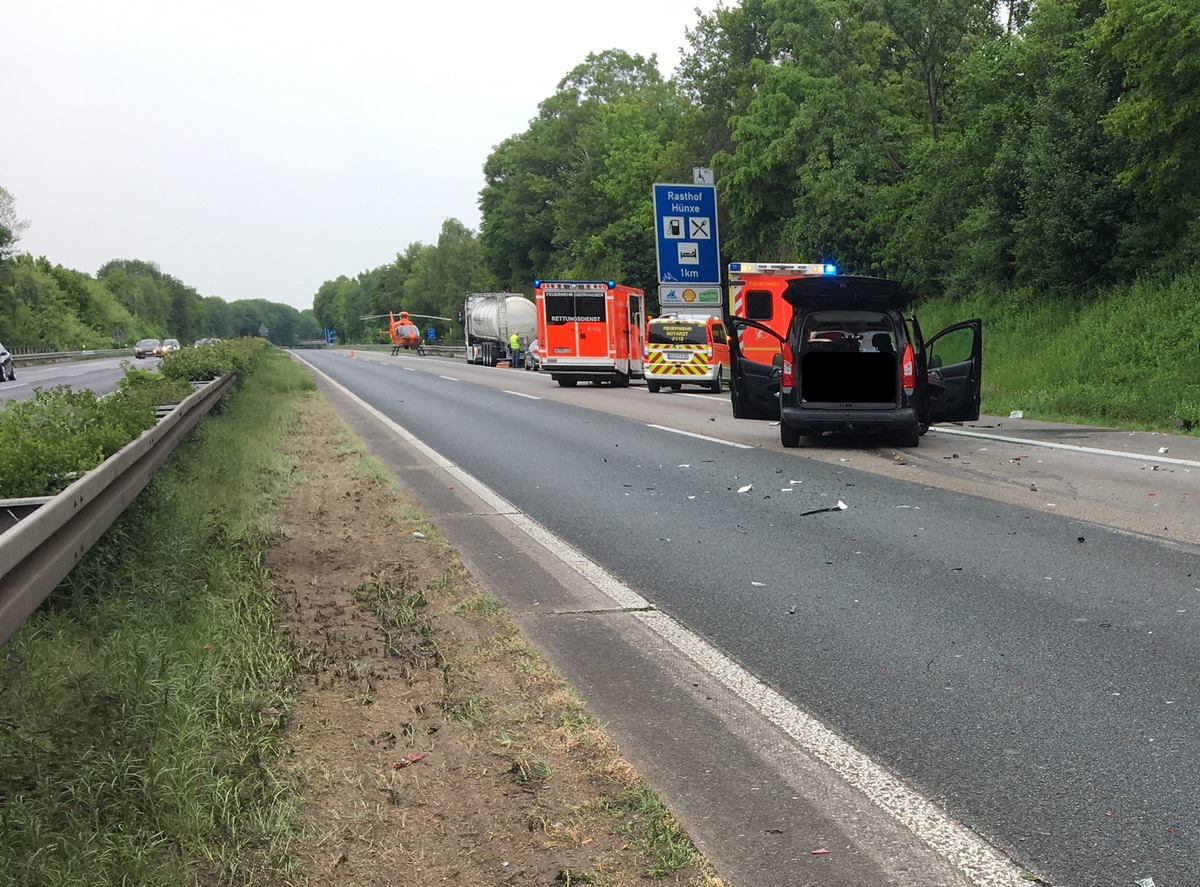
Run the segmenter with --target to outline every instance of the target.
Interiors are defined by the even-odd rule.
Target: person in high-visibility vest
[[[509,346],[510,344],[510,367],[515,368],[520,364],[520,350],[521,342],[518,334],[514,332],[510,337]]]

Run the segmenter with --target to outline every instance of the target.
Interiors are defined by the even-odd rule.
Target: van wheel
[[[629,387],[630,381],[629,375],[624,373],[619,373],[613,383],[615,387],[625,388]]]
[[[660,390],[660,383],[653,381],[647,381],[647,388],[650,393],[658,393]]]
[[[676,391],[680,391],[682,387],[682,383],[672,383],[670,386],[671,390]]]
[[[722,368],[718,367],[715,376],[710,385],[710,390],[715,393],[721,393],[723,384],[722,379]]]
[[[786,448],[794,448],[799,446],[801,438],[801,434],[799,430],[780,421],[780,438],[782,446]]]
[[[918,422],[914,422],[911,426],[899,433],[897,441],[898,445],[902,447],[915,447],[919,446],[921,434],[921,428]]]
[[[577,383],[577,379],[571,379],[559,378],[558,381],[559,386],[565,388],[576,387]]]

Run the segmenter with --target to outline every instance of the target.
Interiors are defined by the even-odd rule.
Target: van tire
[[[789,425],[786,422],[780,421],[780,438],[782,446],[786,448],[794,448],[799,446],[802,436],[799,430]]]
[[[920,438],[922,433],[920,423],[914,422],[911,426],[898,433],[897,444],[902,447],[918,447],[920,443]]]
[[[560,387],[569,388],[576,387],[577,383],[577,379],[571,379],[561,378],[557,380]]]
[[[717,393],[721,393],[723,385],[722,376],[722,367],[718,366],[715,376],[709,387],[710,391]]]
[[[671,390],[676,391],[680,391],[682,387],[682,383],[672,383],[670,386]]]
[[[660,390],[660,383],[656,381],[647,381],[647,388],[650,393],[658,393]]]

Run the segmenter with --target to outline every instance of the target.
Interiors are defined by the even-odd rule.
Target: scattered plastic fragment
[[[401,760],[397,761],[393,764],[393,769],[403,769],[425,758],[426,752],[414,752],[406,755]]]
[[[811,855],[828,855],[830,851],[824,848],[820,848],[811,851]],[[1153,887],[1152,883],[1149,887]]]
[[[755,587],[764,587],[766,583],[755,581],[751,581],[751,585]]]
[[[425,534],[418,531],[414,531],[412,535],[417,539],[422,539],[427,538]]]
[[[1033,491],[1037,491],[1038,489],[1036,483],[1031,482],[1030,485],[1030,490]]]
[[[1019,410],[1015,410],[1010,412],[1009,418],[1020,419],[1018,418],[1023,418],[1023,411]]]
[[[828,512],[834,512],[844,510],[848,507],[843,501],[839,500],[836,506],[817,509],[801,513],[801,516],[805,516]]]
[[[1168,448],[1166,447],[1161,447],[1158,449],[1158,453],[1163,454],[1169,453],[1168,452]]]
[[[753,489],[753,484],[748,484],[739,488],[737,492],[742,493],[748,492]]]
[[[1077,539],[1078,542],[1081,543],[1085,542],[1085,537],[1083,536],[1078,536]]]
[[[1135,884],[1139,887],[1155,887],[1155,883],[1153,878],[1144,878],[1136,881]]]

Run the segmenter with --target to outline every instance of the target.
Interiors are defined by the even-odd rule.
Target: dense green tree
[[[0,185],[0,261],[15,253],[17,244],[22,234],[29,224],[27,220],[20,219],[15,209],[15,198],[8,190]]]
[[[656,282],[653,264],[652,186],[667,169],[668,149],[684,110],[673,83],[664,82],[652,56],[649,60],[617,50],[591,55],[563,78],[555,94],[542,102],[528,131],[501,144],[485,163],[486,183],[480,197],[484,220],[480,236],[488,269],[508,288],[527,288],[538,277],[618,277],[631,284],[649,288]]]
[[[63,291],[53,269],[45,259],[36,259],[23,253],[7,261],[0,277],[0,340],[11,345],[29,345],[51,350],[77,350],[85,348],[108,347],[112,346],[111,329],[104,333],[87,327],[75,313],[71,296]]]
[[[1142,230],[1130,233],[1136,250],[1140,255],[1156,248],[1175,260],[1196,261],[1200,254],[1196,241],[1200,233],[1200,14],[1190,0],[1104,0],[1104,14],[1097,19],[1092,45],[1112,59],[1124,87],[1119,101],[1112,103],[1102,119],[1108,130],[1134,146],[1128,162],[1118,173],[1119,181],[1135,191],[1147,222]]]

